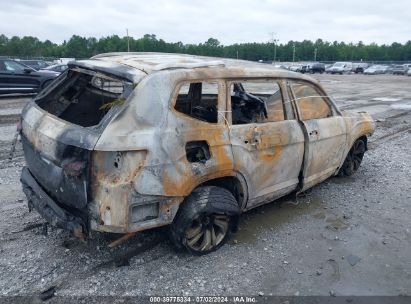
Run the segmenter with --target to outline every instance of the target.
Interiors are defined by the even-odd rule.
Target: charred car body
[[[194,253],[207,253],[221,246],[235,227],[240,213],[290,193],[303,191],[331,176],[338,174],[350,175],[359,168],[367,143],[367,136],[373,133],[375,124],[367,113],[340,112],[318,83],[310,77],[261,64],[234,60],[217,60],[212,58],[173,54],[139,53],[113,53],[99,55],[87,60],[70,63],[67,70],[23,109],[21,134],[27,165],[23,170],[21,179],[30,207],[35,209],[52,224],[69,230],[81,238],[93,230],[103,232],[126,233],[170,225],[170,237],[178,247],[185,248]]]

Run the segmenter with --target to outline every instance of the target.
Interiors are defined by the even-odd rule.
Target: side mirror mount
[[[24,73],[28,74],[32,72],[33,71],[29,68],[24,68]]]

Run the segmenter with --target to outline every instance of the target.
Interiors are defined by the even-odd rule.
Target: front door
[[[273,79],[263,80],[244,79],[232,81],[228,84],[231,112],[230,137],[234,160],[234,169],[245,177],[249,191],[249,199],[247,209],[281,196],[297,188],[299,181],[299,176],[304,154],[304,136],[298,122],[284,105],[284,94],[281,83]]]
[[[345,148],[347,136],[345,121],[336,111],[321,89],[313,84],[306,82],[289,81],[289,85],[291,89],[297,111],[301,121],[305,129],[306,142],[303,173],[303,191],[324,180],[334,174],[341,162]]]
[[[35,71],[31,72],[25,72],[25,66],[17,62],[10,60],[5,60],[0,62],[0,93],[17,93],[32,92],[37,90],[39,85],[38,77]]]

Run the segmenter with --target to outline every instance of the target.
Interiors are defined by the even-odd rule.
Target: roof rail
[[[178,63],[180,62],[174,63],[169,63],[159,64],[153,69],[158,70],[175,69],[184,68],[188,69],[193,68],[210,67],[217,66],[225,66],[225,63],[222,61],[206,61],[202,62],[184,63]]]

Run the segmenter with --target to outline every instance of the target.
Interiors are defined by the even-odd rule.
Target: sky
[[[348,0],[344,1],[332,0],[207,0],[77,0],[0,0],[0,33],[10,37],[14,35],[21,36],[34,36],[42,40],[48,39],[57,43],[67,40],[74,34],[87,37],[100,37],[114,35],[125,36],[128,28],[129,35],[139,39],[145,34],[154,34],[168,42],[201,43],[212,37],[217,39],[224,45],[249,42],[267,42],[277,38],[281,44],[292,40],[297,41],[322,39],[328,41],[337,41],[388,44],[395,42],[404,43],[411,39],[411,9],[409,0]]]

